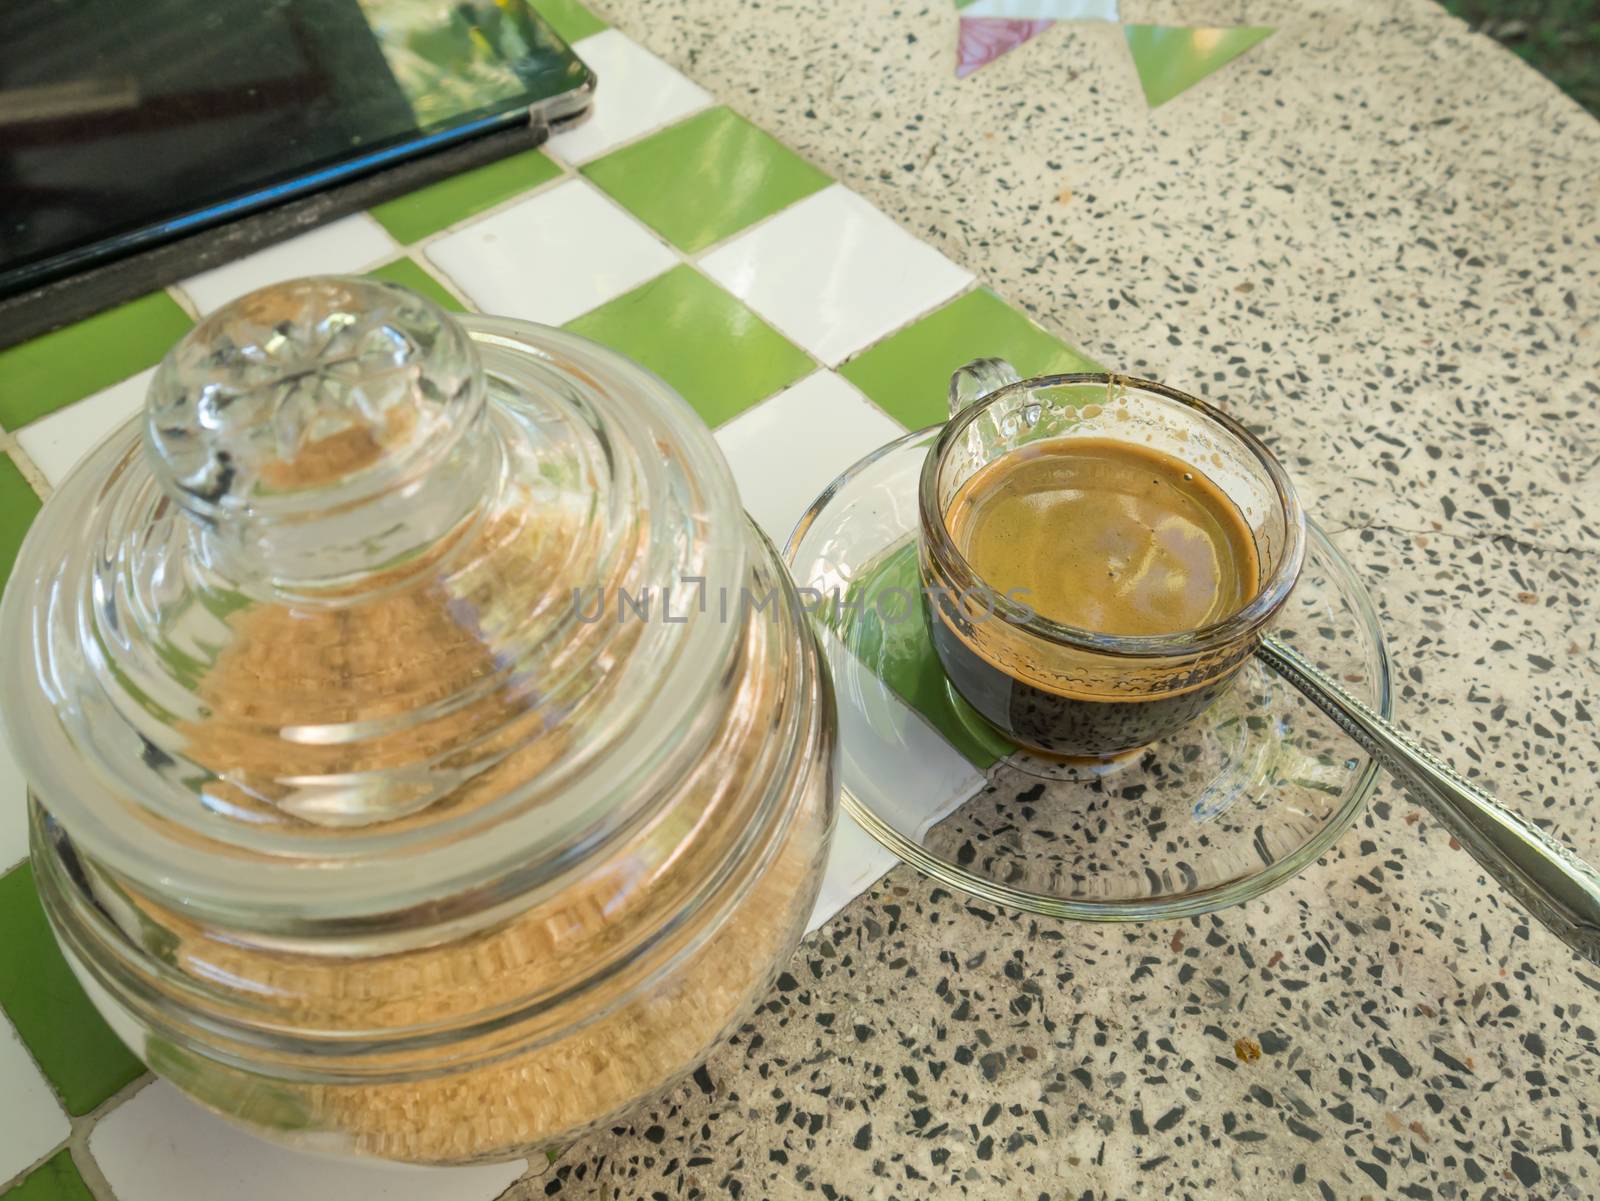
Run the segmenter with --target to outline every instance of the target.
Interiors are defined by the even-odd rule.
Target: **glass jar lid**
[[[113,433],[49,499],[24,543],[0,612],[0,629],[17,649],[2,665],[7,730],[34,795],[97,860],[230,921],[282,923],[306,912],[359,920],[466,890],[536,888],[635,820],[698,747],[692,731],[734,652],[736,631],[704,602],[744,580],[746,545],[733,482],[704,425],[668,386],[630,362],[573,335],[508,320],[451,317],[425,298],[381,281],[326,276],[272,286],[235,301],[198,324],[158,366],[144,413]]]

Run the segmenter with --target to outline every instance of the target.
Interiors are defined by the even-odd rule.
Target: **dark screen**
[[[0,294],[169,235],[186,222],[211,223],[230,214],[211,210],[261,191],[307,189],[323,173],[391,148],[402,147],[503,114],[515,121],[532,101],[572,91],[587,73],[547,27],[518,3],[430,0],[13,0],[0,4]]]

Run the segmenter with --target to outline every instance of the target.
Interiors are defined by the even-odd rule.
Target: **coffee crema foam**
[[[1056,438],[1013,450],[979,470],[958,491],[945,512],[950,536],[977,575],[997,591],[1014,595],[1038,614],[1056,623],[1108,635],[1145,636],[1184,632],[1218,622],[1243,607],[1259,589],[1260,564],[1252,532],[1231,498],[1197,467],[1157,449],[1107,438]]]

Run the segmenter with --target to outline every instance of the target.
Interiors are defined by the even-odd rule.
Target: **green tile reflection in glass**
[[[583,168],[583,173],[652,228],[685,251],[696,252],[829,185],[829,177],[757,127],[724,106],[697,115],[641,141],[614,152]]]
[[[0,1195],[3,1201],[95,1201],[81,1177],[67,1149],[63,1148],[48,1160],[38,1166],[14,1187]]]
[[[1126,25],[1123,30],[1148,104],[1153,109],[1168,101],[1262,41],[1275,31],[1270,27],[1209,28],[1168,27],[1149,25]]]
[[[465,312],[464,306],[442,283],[410,257],[402,257],[368,273],[369,277],[383,280],[409,288],[429,298],[449,312]]]
[[[39,498],[15,464],[8,456],[0,454],[0,588],[3,588],[27,530],[40,507]]]
[[[411,244],[435,232],[558,177],[562,171],[541,151],[536,149],[516,154],[443,180],[369,210],[400,244]]]
[[[608,25],[575,0],[532,0],[532,6],[569,45],[583,38],[606,29]]]
[[[1097,364],[1033,322],[992,292],[982,288],[955,300],[873,346],[840,367],[838,371],[899,422],[914,430],[946,419],[947,392],[950,375],[965,363],[981,357],[998,357],[1010,362],[1023,377],[1043,374],[1102,370]]]
[[[903,611],[921,592],[915,541],[888,555],[877,569],[853,582],[842,602],[828,617],[828,623],[853,655],[937,729],[952,746],[981,771],[1016,749],[952,691],[919,614]]]
[[[566,328],[616,349],[658,374],[690,403],[708,425],[717,426],[815,369],[812,360],[732,296],[688,266],[680,266],[570,322]]]
[[[142,1073],[143,1067],[99,1016],[73,975],[54,940],[37,895],[30,865],[23,863],[0,879],[0,1003],[32,1055],[73,1116],[87,1113]]]
[[[10,431],[125,379],[156,363],[192,325],[184,311],[166,293],[154,293],[0,352],[0,424]]]

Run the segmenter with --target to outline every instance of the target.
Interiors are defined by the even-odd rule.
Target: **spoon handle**
[[[1383,766],[1424,806],[1519,904],[1585,959],[1600,964],[1600,873],[1551,836],[1472,785],[1276,637],[1266,636],[1256,651],[1259,658],[1302,693]]]

